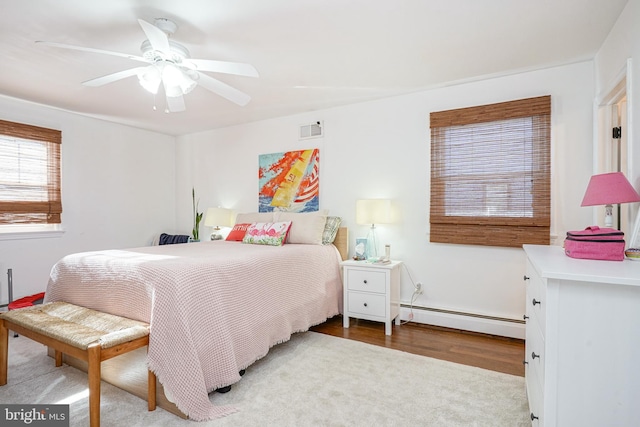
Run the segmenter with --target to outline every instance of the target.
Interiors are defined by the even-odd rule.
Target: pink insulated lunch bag
[[[575,258],[599,260],[622,261],[624,257],[625,244],[623,232],[612,228],[601,228],[597,226],[589,226],[585,230],[568,232],[564,243],[565,254],[570,257]]]

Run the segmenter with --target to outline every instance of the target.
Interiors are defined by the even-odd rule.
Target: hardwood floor
[[[342,328],[343,316],[336,316],[310,330],[338,337],[346,338],[416,354],[519,376],[524,376],[524,340],[509,338],[445,328],[415,323],[408,323],[393,327],[392,336],[385,336],[384,331],[384,323],[374,322],[358,319],[350,319],[350,328]]]

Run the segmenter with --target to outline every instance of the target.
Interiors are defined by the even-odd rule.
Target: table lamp
[[[581,206],[588,206],[605,205],[605,227],[613,227],[613,217],[612,212],[613,208],[613,204],[636,202],[640,201],[640,196],[621,172],[593,175],[591,178],[585,193]]]
[[[210,237],[211,240],[221,240],[224,238],[220,233],[220,227],[230,227],[232,224],[232,211],[228,209],[218,207],[216,208],[208,208],[206,213],[204,225],[209,227],[213,227],[213,231]]]

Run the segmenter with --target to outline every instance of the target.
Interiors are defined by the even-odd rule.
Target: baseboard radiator
[[[521,339],[525,338],[525,324],[524,320],[504,318],[449,310],[405,304],[401,304],[400,316],[403,321],[409,320],[413,312],[413,322],[470,331]]]

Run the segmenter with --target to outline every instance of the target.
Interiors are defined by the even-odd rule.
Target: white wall
[[[7,280],[7,269],[13,269],[14,299],[45,290],[50,271],[55,262],[65,255],[79,251],[140,246],[150,243],[154,235],[162,231],[173,232],[176,227],[175,216],[175,141],[173,137],[114,124],[8,98],[0,97],[0,119],[62,130],[62,155],[61,176],[63,212],[62,223],[65,232],[59,237],[16,240],[0,240],[0,304],[8,303]]]
[[[627,132],[629,148],[629,180],[637,190],[640,190],[640,0],[630,0],[595,57],[596,85],[597,102],[609,92],[618,82],[621,77],[625,75],[631,87],[627,107],[629,114],[628,128],[622,131]],[[629,210],[631,221],[635,222],[636,214],[639,210],[638,204],[630,204],[623,207]],[[610,129],[604,129],[602,134],[609,135]],[[631,59],[631,67],[628,69],[628,59]],[[631,240],[633,236],[627,236],[627,243]],[[598,142],[594,140],[594,145],[596,148]]]
[[[591,210],[579,206],[591,172],[592,106],[594,91],[593,62],[577,64],[430,90],[399,97],[270,120],[180,137],[177,148],[180,163],[177,167],[178,187],[182,188],[182,200],[177,207],[179,223],[191,221],[189,193],[192,184],[201,196],[201,208],[218,205],[240,211],[255,211],[257,207],[257,182],[258,154],[320,147],[320,208],[343,217],[345,226],[349,227],[352,247],[355,237],[367,235],[367,227],[355,225],[355,203],[358,198],[392,198],[399,217],[398,223],[377,228],[381,243],[391,243],[392,257],[404,261],[407,268],[403,275],[402,300],[408,303],[413,289],[409,275],[424,284],[424,294],[415,302],[419,306],[507,319],[521,319],[524,312],[524,256],[521,249],[514,249],[429,243],[429,112],[550,94],[552,98],[552,232],[561,237],[570,229],[580,229],[590,224]],[[471,317],[462,322],[417,312],[415,319],[496,333],[501,331],[481,326]],[[297,141],[298,125],[324,121],[325,136],[321,139]],[[203,236],[211,231],[202,229]],[[562,244],[561,238],[554,243]]]
[[[616,84],[620,73],[626,65],[626,60],[631,57],[633,23],[638,21],[638,17],[633,15],[634,2],[637,3],[637,0],[630,0],[606,38],[595,57],[596,92],[598,95],[602,91],[610,88],[609,86]]]

